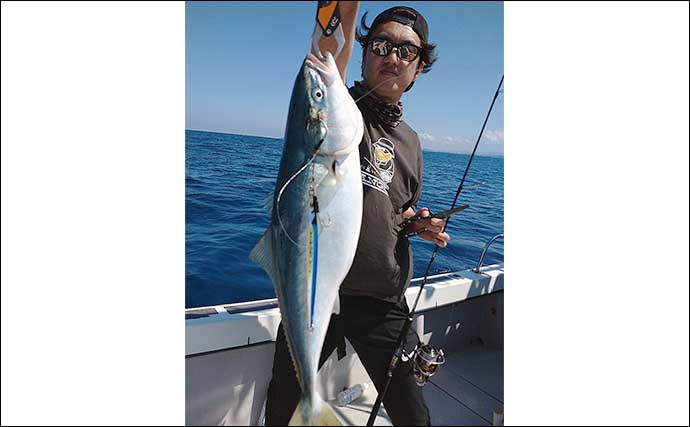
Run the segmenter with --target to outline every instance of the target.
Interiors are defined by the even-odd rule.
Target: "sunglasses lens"
[[[420,50],[416,47],[411,45],[403,45],[398,48],[398,52],[401,59],[408,61],[410,61],[414,60],[417,56]]]
[[[391,46],[390,48],[390,43],[386,40],[384,40],[376,39],[372,41],[372,52],[379,56],[385,56],[389,53]]]
[[[371,41],[371,49],[374,54],[384,57],[390,54],[395,47],[399,58],[408,62],[415,60],[419,53],[419,48],[413,45],[408,44],[400,45],[395,45],[391,42],[387,40],[378,38]]]

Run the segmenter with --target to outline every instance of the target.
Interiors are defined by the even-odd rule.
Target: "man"
[[[364,195],[362,225],[357,251],[351,269],[340,288],[340,314],[332,317],[319,364],[324,363],[336,347],[342,349],[345,336],[351,343],[377,389],[382,390],[395,345],[409,311],[404,295],[413,273],[413,263],[407,235],[415,232],[422,238],[445,248],[449,235],[442,231],[444,223],[438,219],[422,219],[404,229],[403,220],[414,216],[422,185],[422,153],[418,136],[402,119],[402,94],[410,89],[421,73],[428,71],[435,60],[434,45],[428,43],[428,24],[420,13],[409,7],[394,7],[379,14],[368,28],[365,13],[361,20],[362,30],[356,31],[356,38],[363,48],[362,82],[356,82],[350,90],[363,115],[365,128],[360,154]],[[287,425],[298,402],[300,391],[281,324],[277,337],[272,379],[269,386],[266,413],[266,425]],[[394,425],[430,425],[430,417],[420,388],[414,380],[411,362],[399,362],[383,403]],[[343,78],[355,35],[353,30],[358,4],[343,4],[341,12],[346,40],[345,48],[336,60]],[[411,349],[419,340],[413,330],[407,336],[406,348]],[[427,208],[416,213],[424,217],[430,216]]]

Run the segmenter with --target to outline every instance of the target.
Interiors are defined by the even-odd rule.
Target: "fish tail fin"
[[[343,425],[339,420],[329,404],[323,400],[317,395],[313,407],[310,403],[308,398],[303,397],[300,401],[291,418],[288,425],[291,426],[301,425],[334,426],[341,426]]]

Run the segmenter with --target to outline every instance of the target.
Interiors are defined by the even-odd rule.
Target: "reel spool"
[[[433,375],[435,375],[439,366],[445,363],[445,357],[442,349],[437,350],[427,344],[419,345],[413,350],[413,368],[416,384],[421,387],[425,385]]]

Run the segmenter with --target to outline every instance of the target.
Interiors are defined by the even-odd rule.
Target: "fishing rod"
[[[429,272],[440,246],[436,245],[425,272],[424,277],[412,309],[406,319],[397,341],[396,348],[389,365],[385,384],[374,405],[366,426],[372,426],[391,382],[393,374],[398,362],[403,357],[405,340],[412,324],[415,311],[428,277]],[[428,345],[423,345],[419,350],[417,360],[413,360],[417,384],[422,385],[434,374],[437,366],[445,362],[442,350],[436,351]],[[476,142],[456,193],[451,207],[448,212],[454,210],[465,181],[467,175],[490,115],[503,83],[504,76],[502,76],[488,111]],[[449,214],[441,231],[445,232],[450,216]]]

